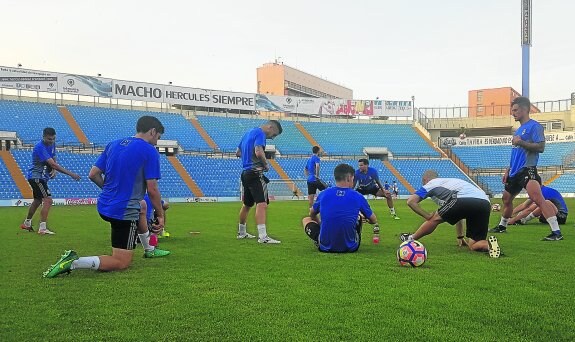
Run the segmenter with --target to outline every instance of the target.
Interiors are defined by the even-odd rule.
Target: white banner
[[[0,67],[0,87],[5,88],[22,90],[46,92],[58,92],[58,74],[56,73],[15,68],[4,67]]]
[[[440,146],[443,148],[454,146],[495,146],[499,145],[504,146],[510,146],[512,141],[513,135],[507,135],[505,136],[490,136],[468,137],[461,138],[461,137],[440,138]],[[546,143],[550,143],[573,142],[575,139],[575,132],[555,132],[546,134],[545,135]]]
[[[58,79],[58,92],[68,94],[83,95],[108,98],[112,97],[112,80],[107,78],[103,78],[79,75],[71,74],[59,74]]]

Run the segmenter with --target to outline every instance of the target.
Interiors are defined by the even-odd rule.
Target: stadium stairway
[[[459,167],[469,178],[470,174],[470,170],[469,168],[456,154],[451,152],[446,154],[452,161],[455,165],[459,166]]]
[[[196,118],[191,118],[187,120],[194,126],[194,127],[207,144],[213,149],[215,150],[219,150],[219,148],[215,142],[207,132]]]
[[[412,126],[415,131],[427,144],[441,155],[445,157],[447,157],[447,156],[441,149],[434,145],[434,144],[431,140],[426,129],[422,126],[417,123]]]
[[[184,182],[196,198],[197,197],[204,197],[204,193],[193,179],[190,174],[186,171],[184,167],[181,163],[179,159],[174,156],[168,156],[167,158],[174,168],[178,173]]]
[[[289,176],[281,166],[275,159],[268,159],[268,161],[277,173],[288,185],[291,190],[295,193],[303,193],[296,185],[291,179]]]
[[[33,198],[32,190],[27,180],[15,159],[9,151],[0,151],[0,157],[4,162],[21,194],[25,199],[29,199]]]
[[[554,175],[542,183],[546,186],[550,185],[551,183],[561,176],[561,174],[556,174]]]
[[[70,112],[67,107],[63,106],[58,106],[58,110],[69,126],[77,138],[79,142],[84,143],[82,144],[88,145],[89,141],[87,137],[79,125]]]
[[[311,145],[312,146],[319,146],[320,148],[320,150],[324,151],[324,150],[319,144],[303,126],[302,124],[298,122],[294,122],[294,125],[302,134],[308,141]]]
[[[413,187],[399,172],[388,160],[384,160],[383,163],[387,169],[391,171],[391,172],[402,185],[412,194],[416,191]]]

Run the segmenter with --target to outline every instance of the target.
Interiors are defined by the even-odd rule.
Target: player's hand
[[[264,173],[265,172],[268,172],[269,170],[269,164],[265,164],[263,168]]]
[[[78,181],[82,178],[78,175],[79,174],[73,173],[69,176],[72,178],[77,181]]]
[[[459,239],[458,237],[457,242],[457,243],[459,247],[468,246],[468,245],[464,238]]]
[[[502,183],[505,184],[507,183],[508,174],[507,172],[503,175],[502,179]]]
[[[49,175],[50,179],[54,179],[56,177],[57,173],[57,171],[53,169],[53,170],[50,171]]]
[[[512,144],[513,146],[517,146],[521,140],[522,140],[520,136],[514,135],[516,136],[513,136],[512,140]]]
[[[162,232],[163,228],[161,228],[156,224],[152,224],[151,227],[151,232],[155,234],[158,234]]]
[[[164,218],[163,216],[161,217],[159,216],[156,218],[157,222],[155,225],[152,225],[154,230],[155,229],[156,229],[160,231],[163,229],[164,229]]]

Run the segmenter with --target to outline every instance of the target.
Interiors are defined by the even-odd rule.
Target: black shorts
[[[47,181],[43,179],[39,179],[35,178],[37,179],[28,179],[28,181],[33,191],[33,198],[36,199],[42,200],[44,198],[51,197],[51,193],[48,187],[47,182]]]
[[[466,219],[466,237],[477,241],[486,239],[487,235],[491,210],[491,205],[489,201],[476,198],[458,198],[454,196],[443,204],[438,210],[439,216],[446,222],[452,225],[463,219]]]
[[[267,184],[270,181],[263,175],[262,171],[244,170],[241,175],[241,180],[243,188],[243,204],[247,206],[247,207],[251,207],[255,204],[262,203],[269,203]]]
[[[557,220],[559,225],[563,225],[566,223],[568,214],[562,211],[560,211],[556,214]],[[547,224],[547,221],[542,214],[539,217],[539,222]]]
[[[358,192],[363,195],[370,195],[377,196],[378,191],[379,193],[379,188],[377,187],[365,188],[361,188],[361,187],[357,189]]]
[[[127,250],[132,250],[136,247],[136,243],[138,220],[120,220],[108,217],[100,214],[101,218],[106,221],[110,223],[111,227],[111,239],[112,247]]]
[[[320,226],[319,224],[313,221],[311,221],[306,225],[304,230],[307,236],[314,242],[315,246],[319,249],[319,244]],[[358,239],[358,250],[361,243],[362,222],[361,218],[357,220],[356,228],[356,232]],[[349,252],[355,252],[356,250],[352,251]]]
[[[327,185],[320,179],[315,180],[317,181],[309,182],[308,180],[307,184],[308,190],[308,195],[316,194],[318,189],[319,190],[322,191],[326,189]]]
[[[538,175],[536,167],[524,167],[512,177],[508,177],[505,186],[505,190],[513,196],[514,196],[520,193],[522,189],[526,188],[527,184],[530,180],[534,180],[541,184],[541,177]]]

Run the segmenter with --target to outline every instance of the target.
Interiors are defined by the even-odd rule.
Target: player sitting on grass
[[[508,223],[512,225],[514,224],[519,225],[526,223],[534,218],[539,218],[540,223],[548,223],[542,215],[541,216],[542,210],[530,199],[528,199],[513,210],[514,217],[510,219]],[[550,187],[545,186],[541,186],[541,191],[546,202],[552,205],[559,225],[564,225],[566,222],[568,214],[568,209],[562,195],[556,190]]]
[[[97,209],[101,218],[110,223],[111,231],[112,255],[80,257],[72,250],[66,251],[62,257],[43,274],[44,277],[51,278],[74,269],[90,269],[102,271],[116,271],[128,268],[132,261],[134,252],[136,233],[140,216],[140,203],[147,191],[154,208],[158,214],[158,228],[164,228],[164,215],[161,203],[161,194],[158,188],[157,181],[160,177],[160,160],[158,151],[154,148],[164,131],[164,127],[157,118],[150,116],[143,116],[138,121],[136,127],[137,132],[135,136],[116,140],[108,144],[103,152],[96,161],[89,174],[89,178],[102,190],[98,198]],[[145,252],[144,257],[160,257],[168,255],[168,251],[157,249]],[[146,232],[138,235],[145,249],[149,236],[146,225]]]
[[[355,181],[354,186],[359,193],[363,195],[367,195],[370,194],[377,197],[385,197],[391,214],[397,221],[399,218],[396,214],[391,194],[388,190],[385,190],[379,179],[378,173],[376,169],[372,167],[369,167],[369,159],[363,158],[358,161],[359,168],[355,173]],[[374,233],[378,233],[375,228],[374,226]]]
[[[305,233],[312,239],[321,252],[355,252],[360,247],[362,222],[359,216],[360,212],[371,223],[377,225],[377,219],[365,198],[353,189],[354,181],[354,169],[348,164],[339,164],[333,171],[337,186],[328,188],[319,194],[310,211],[310,216],[302,220]]]
[[[407,204],[412,210],[426,220],[414,234],[404,233],[399,236],[402,241],[417,240],[432,233],[440,223],[447,222],[453,225],[458,223],[458,245],[468,245],[471,250],[484,252],[488,251],[490,257],[496,258],[500,257],[500,249],[497,240],[494,236],[490,236],[488,241],[486,240],[491,209],[491,205],[487,196],[482,190],[463,180],[450,178],[438,178],[437,172],[433,170],[427,170],[422,177],[422,187],[409,197]],[[435,213],[427,213],[418,203],[427,198],[430,198],[440,206]],[[463,234],[462,219],[466,219],[466,236],[469,240],[465,242]]]

